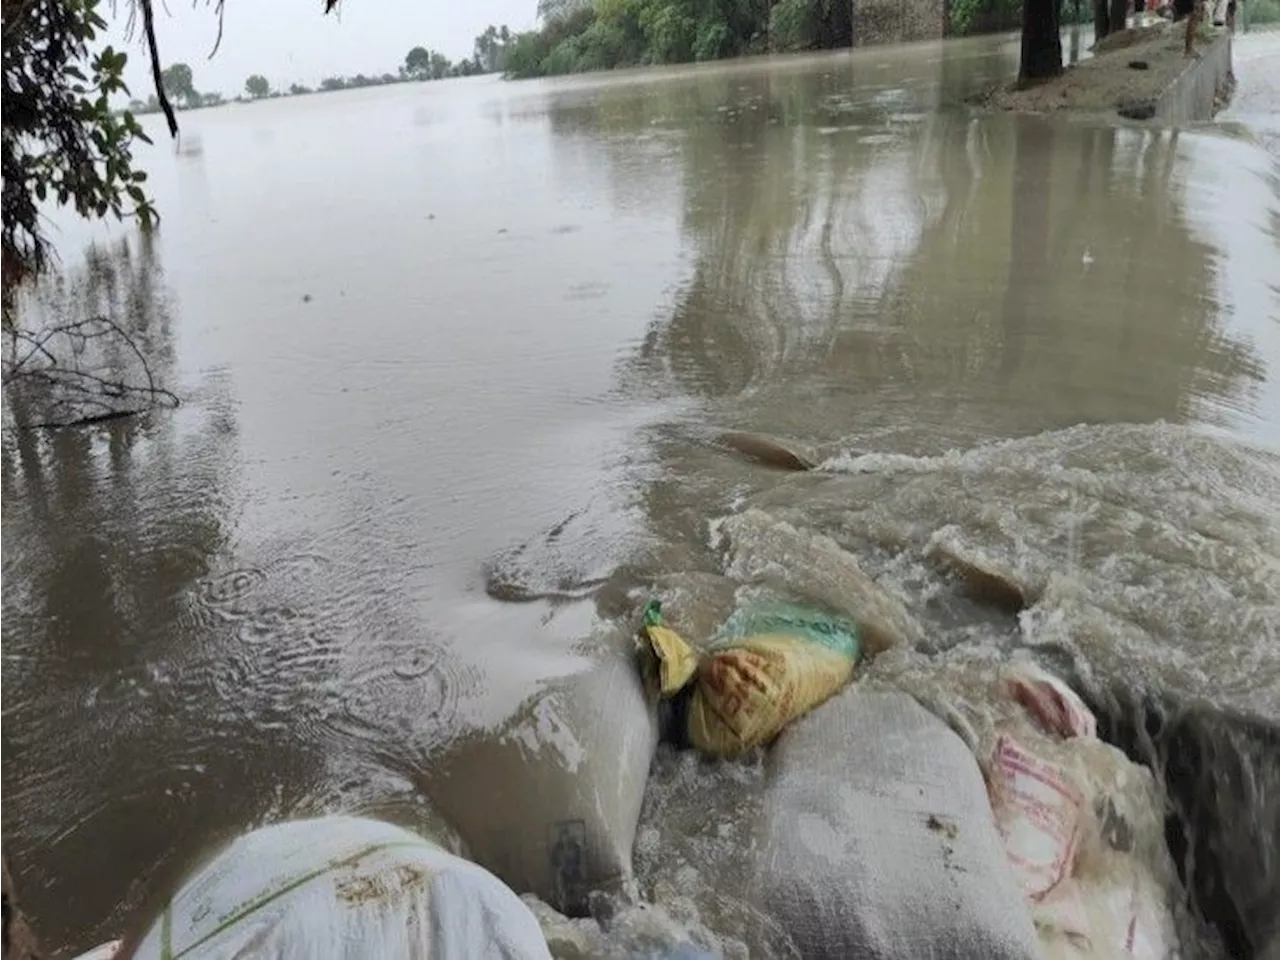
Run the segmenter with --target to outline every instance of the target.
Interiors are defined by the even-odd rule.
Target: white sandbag
[[[772,752],[758,884],[759,903],[785,927],[802,957],[872,960],[1037,958],[1036,932],[995,830],[981,773],[966,744],[944,724],[905,694],[858,689],[857,685],[829,701],[782,734]]]
[[[88,951],[78,955],[74,960],[115,960],[122,945],[122,940],[114,940],[99,945]]]
[[[1008,658],[992,648],[958,648],[932,659],[903,650],[875,662],[863,681],[908,690],[941,717],[958,717],[969,730],[967,741],[986,775],[992,811],[1006,854],[1030,910],[1047,960],[1163,960],[1176,955],[1186,919],[1180,908],[1182,892],[1165,840],[1165,800],[1152,772],[1096,737],[1096,718],[1072,688],[1022,653]]]
[[[510,960],[539,960],[550,957],[535,917],[508,888],[481,867],[444,851],[426,839],[397,826],[356,817],[335,816],[263,827],[237,840],[184,884],[137,946],[123,955],[144,960],[195,960],[241,956],[276,960],[377,957],[381,960],[488,957]]]
[[[1013,736],[1003,735],[997,742],[993,756],[994,774],[991,779],[992,808],[1009,860],[1024,896],[1030,901],[1039,903],[1071,876],[1079,843],[1084,797],[1063,769],[1027,751]]]
[[[1180,890],[1163,837],[1163,802],[1151,772],[1093,736],[1094,717],[1082,704],[1044,714],[1043,698],[1020,699],[1031,723],[1004,719],[991,754],[989,783],[992,808],[1009,859],[1032,913],[1049,960],[1109,960],[1114,957],[1161,960],[1177,955],[1179,939],[1173,912]],[[1079,700],[1065,685],[1061,686],[1070,701]],[[1006,690],[1023,691],[1016,679]]]
[[[632,887],[632,848],[649,767],[657,745],[656,707],[646,698],[634,657],[632,639],[628,633],[613,650],[600,652],[588,671],[555,681],[525,702],[501,729],[466,736],[435,762],[420,783],[437,808],[455,827],[475,859],[520,893],[532,893],[564,913],[583,915],[591,891],[625,892]]]

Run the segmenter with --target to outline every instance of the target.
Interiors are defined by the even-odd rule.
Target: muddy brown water
[[[573,648],[595,614],[572,600],[627,562],[677,570],[712,567],[707,522],[753,498],[832,530],[848,520],[839,497],[719,438],[730,431],[785,437],[799,463],[818,463],[855,497],[900,489],[856,480],[879,469],[965,467],[990,496],[940,500],[953,486],[935,476],[937,517],[907,497],[876,523],[906,544],[951,521],[1018,532],[1021,505],[1068,473],[1083,497],[1158,516],[1169,470],[1200,499],[1151,536],[1162,550],[1208,532],[1231,558],[1253,550],[1249,588],[1205,600],[1252,623],[1249,635],[1145,659],[1262,713],[1276,682],[1280,479],[1280,168],[1275,123],[1280,34],[1240,39],[1241,97],[1220,123],[1174,133],[1088,120],[978,115],[959,105],[966,95],[1016,71],[1016,40],[1000,38],[519,84],[486,78],[282,100],[186,114],[181,143],[145,155],[164,223],[152,241],[61,224],[67,279],[42,294],[46,309],[110,310],[133,326],[160,376],[185,397],[181,409],[74,431],[6,435],[3,451],[3,823],[6,855],[43,936],[57,949],[85,948],[115,934],[211,844],[261,821],[343,808],[434,823],[410,780],[452,736],[500,720],[543,678],[578,668]],[[928,598],[938,636],[1002,630],[999,618],[937,600]],[[1066,536],[1065,555],[1105,576],[1124,576],[1133,550],[1094,555]],[[1152,607],[1187,587],[1155,568],[1125,583]],[[915,566],[871,563],[906,598],[926,589]],[[71,253],[93,238],[99,246],[86,265]],[[997,441],[1026,437],[1003,464]]]

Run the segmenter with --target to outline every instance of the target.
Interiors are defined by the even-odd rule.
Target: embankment
[[[1141,30],[1132,30],[1108,39],[1104,50],[1053,80],[1019,89],[1009,88],[993,91],[982,101],[990,108],[1020,112],[1068,112],[1084,114],[1118,114],[1128,119],[1174,125],[1209,121],[1229,96],[1233,81],[1231,33],[1223,29],[1204,28],[1191,58],[1184,53],[1184,34],[1182,24],[1164,23]]]

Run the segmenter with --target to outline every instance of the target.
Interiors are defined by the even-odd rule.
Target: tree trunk
[[[1126,29],[1126,19],[1128,8],[1128,4],[1127,0],[1111,0],[1110,7],[1110,32],[1115,33]]]
[[[1062,50],[1060,28],[1059,0],[1024,0],[1021,46],[1020,82],[1039,80],[1056,76],[1062,73]]]
[[[1094,0],[1094,9],[1095,41],[1103,39],[1109,32],[1109,15],[1108,0]]]

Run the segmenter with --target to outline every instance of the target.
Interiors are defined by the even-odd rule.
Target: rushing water
[[[1015,575],[1034,581],[1065,570],[1096,605],[1150,632],[1135,659],[1164,687],[1275,722],[1280,598],[1280,164],[1275,141],[1280,37],[1261,35],[1239,41],[1240,98],[1220,124],[1174,134],[1094,121],[975,115],[962,98],[1017,68],[1009,37],[512,85],[487,78],[280,100],[185,114],[182,139],[145,155],[164,222],[154,241],[98,236],[98,251],[45,298],[46,308],[113,309],[137,330],[158,375],[185,398],[181,409],[74,431],[7,434],[3,450],[4,838],[26,902],[52,946],[84,947],[112,935],[208,845],[263,819],[338,808],[431,818],[405,775],[461,730],[498,721],[542,678],[575,670],[574,644],[591,626],[581,604],[497,600],[580,593],[625,562],[675,571],[712,568],[707,522],[749,502],[837,536],[922,615],[937,648],[1013,625],[947,596],[910,553],[943,528],[988,555],[1016,539]],[[728,429],[786,437],[822,468],[797,480],[741,457],[716,438]],[[705,814],[685,767],[659,769],[658,815]],[[69,261],[86,231],[69,224],[58,240]],[[640,863],[653,859],[653,828],[641,828]]]

